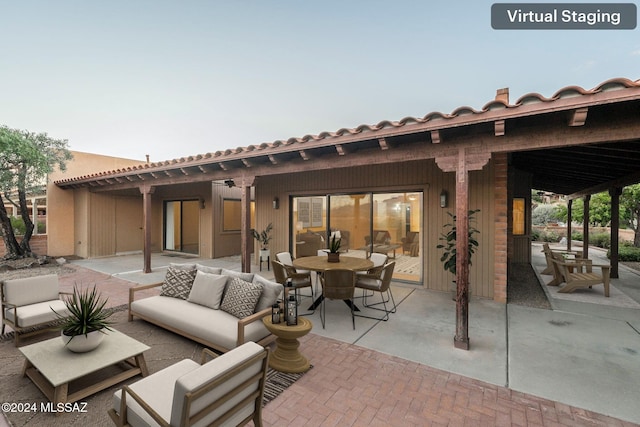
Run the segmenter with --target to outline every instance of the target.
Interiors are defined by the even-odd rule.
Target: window
[[[514,198],[513,203],[513,235],[525,235],[525,198]]]

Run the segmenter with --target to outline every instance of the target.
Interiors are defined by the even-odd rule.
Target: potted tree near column
[[[456,216],[450,212],[447,212],[451,219],[451,223],[444,224],[445,233],[442,233],[439,239],[442,243],[437,245],[437,248],[443,250],[440,260],[443,264],[444,270],[450,272],[455,277],[457,272],[456,267],[457,256],[456,241],[457,232],[456,221]],[[481,210],[477,209],[475,210],[469,210],[468,214],[469,218],[468,241],[468,255],[469,265],[472,265],[471,260],[472,256],[479,245],[475,235],[481,232],[470,225],[474,219],[474,215]],[[456,288],[454,279],[452,287],[454,301],[456,298]]]
[[[254,229],[251,230],[253,238],[258,242],[260,247],[259,254],[260,258],[260,262],[269,260],[270,256],[269,243],[272,238],[271,234],[272,228],[272,222],[262,231],[258,232]]]

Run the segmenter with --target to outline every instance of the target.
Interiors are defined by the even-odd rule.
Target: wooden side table
[[[278,324],[273,324],[269,315],[262,319],[265,326],[270,332],[277,336],[276,343],[276,349],[270,354],[269,361],[269,366],[278,371],[289,373],[297,373],[306,372],[310,367],[308,359],[300,353],[298,349],[300,344],[298,339],[311,331],[312,327],[312,322],[303,316],[299,316],[297,325],[288,326],[285,321]]]

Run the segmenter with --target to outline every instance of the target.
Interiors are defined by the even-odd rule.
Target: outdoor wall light
[[[440,194],[440,207],[442,208],[446,208],[448,204],[448,195],[447,191],[443,189]]]
[[[279,199],[278,197],[274,197],[273,200],[273,209],[279,209]]]
[[[233,179],[228,179],[224,181],[224,184],[228,186],[230,188],[234,187],[236,185]]]

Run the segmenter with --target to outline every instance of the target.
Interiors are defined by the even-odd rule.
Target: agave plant
[[[339,251],[341,244],[341,238],[337,238],[337,240],[335,235],[333,235],[330,242],[329,248],[329,252],[332,253],[339,253]]]
[[[91,288],[80,289],[74,287],[73,294],[65,298],[64,302],[70,314],[67,316],[54,312],[62,321],[61,326],[64,335],[72,337],[69,341],[75,336],[84,335],[94,331],[100,331],[104,329],[112,330],[109,326],[113,324],[108,319],[112,314],[112,312],[104,309],[107,302],[107,298],[102,298],[95,287]]]

